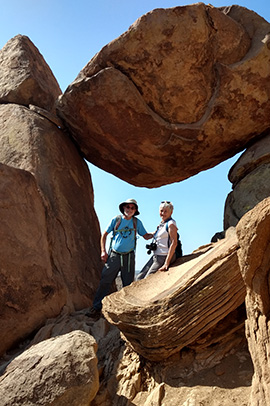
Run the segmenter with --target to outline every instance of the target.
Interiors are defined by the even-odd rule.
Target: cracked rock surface
[[[245,148],[248,141],[261,134],[270,124],[269,80],[270,76],[269,23],[255,13],[240,6],[217,8],[199,3],[189,6],[154,10],[138,19],[125,33],[107,45],[84,67],[75,80],[58,99],[57,112],[72,134],[86,159],[99,167],[136,186],[155,187],[185,179],[201,171],[212,167]]]

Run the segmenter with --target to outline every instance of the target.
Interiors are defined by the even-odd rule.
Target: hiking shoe
[[[93,307],[91,307],[85,314],[86,316],[91,318],[95,320],[98,320],[100,318],[101,314],[101,310],[98,310]]]

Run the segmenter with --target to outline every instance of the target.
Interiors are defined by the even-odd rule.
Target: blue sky
[[[193,4],[195,1],[151,0],[31,0],[0,0],[1,12],[0,39],[0,49],[11,38],[18,34],[27,35],[41,52],[57,79],[62,91],[72,82],[83,67],[102,47],[126,31],[131,24],[142,15],[156,8],[163,8]],[[175,207],[173,216],[177,222],[182,241],[184,254],[188,254],[200,246],[209,243],[214,234],[223,229],[223,217],[224,205],[227,194],[231,191],[231,185],[227,178],[228,171],[239,155],[222,163],[216,167],[181,182],[154,189],[141,188],[135,187],[89,164],[95,195],[95,208],[99,218],[101,230],[105,228],[112,217],[118,214],[119,203],[131,197],[138,201],[141,219],[149,232],[154,231],[159,221],[158,209],[161,200],[169,200],[173,202]],[[270,5],[269,0],[245,0],[236,2],[240,5],[256,12],[270,22]],[[140,269],[148,259],[145,247],[145,240],[139,238],[137,248],[136,269]],[[236,3],[225,1],[212,1],[211,4],[216,7],[227,6]]]

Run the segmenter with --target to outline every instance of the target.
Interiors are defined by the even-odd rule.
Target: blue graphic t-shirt
[[[133,217],[129,220],[124,219],[121,215],[121,222],[119,225],[112,242],[112,249],[120,253],[125,253],[134,250],[135,246],[135,232],[133,222]],[[137,218],[137,233],[141,236],[147,233],[141,221]],[[109,225],[106,230],[108,234],[113,231],[117,220],[117,216],[111,220]]]

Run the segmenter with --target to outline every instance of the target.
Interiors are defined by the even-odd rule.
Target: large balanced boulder
[[[270,275],[270,197],[262,201],[254,208],[244,215],[237,225],[237,234],[239,239],[240,249],[238,252],[240,268],[247,291],[246,300],[247,319],[246,326],[246,335],[248,340],[250,353],[254,364],[254,372],[251,397],[251,404],[265,406],[269,405],[270,393],[270,357],[269,353],[270,331],[269,321],[270,307],[270,303],[269,299],[270,295],[269,285]]]
[[[123,289],[108,296],[103,299],[103,313],[108,320],[119,328],[124,338],[134,350],[149,360],[158,361],[165,359],[195,341],[243,303],[245,296],[245,287],[240,273],[237,256],[238,242],[234,228],[227,232],[226,238],[212,245],[204,252],[195,254],[193,259],[171,267],[168,272],[158,272]]]
[[[219,9],[200,3],[189,6],[154,10],[138,19],[124,34],[104,47],[83,69],[57,102],[57,111],[74,137],[86,159],[103,169],[137,186],[155,187],[185,179],[226,159],[245,147],[248,141],[262,133],[270,125],[270,53],[268,36],[270,24],[253,12],[238,6]]]
[[[0,105],[0,162],[13,168],[12,172],[3,167],[0,184],[1,198],[1,222],[2,226],[1,251],[1,307],[0,354],[18,340],[31,333],[43,324],[47,318],[57,316],[64,305],[68,305],[71,310],[84,308],[90,305],[99,280],[101,265],[99,249],[100,229],[94,208],[92,184],[89,170],[69,136],[49,120],[23,106],[12,104]],[[14,176],[14,168],[18,169]],[[14,179],[13,186],[11,175]]]
[[[39,51],[27,36],[18,35],[8,41],[4,47],[0,51],[0,103],[16,103],[24,105],[34,104],[47,110],[53,110],[56,98],[61,94],[61,90],[50,68]]]

